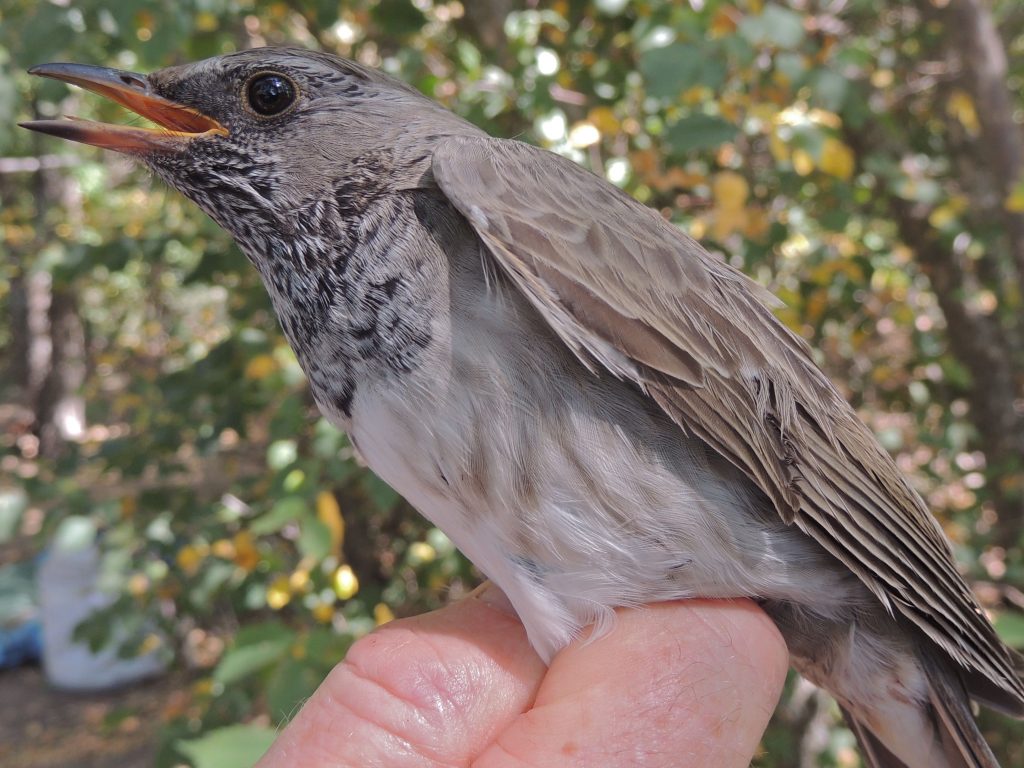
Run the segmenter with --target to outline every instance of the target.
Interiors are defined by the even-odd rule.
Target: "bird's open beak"
[[[171,101],[153,93],[145,76],[129,72],[97,66],[61,63],[34,66],[28,73],[70,83],[105,96],[157,124],[158,128],[106,124],[70,117],[65,120],[41,120],[18,123],[21,127],[62,138],[131,154],[177,150],[194,137],[214,134],[227,135],[228,131],[215,120],[191,108]]]

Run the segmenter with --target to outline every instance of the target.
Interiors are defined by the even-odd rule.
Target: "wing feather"
[[[956,569],[950,547],[933,516],[868,429],[813,362],[807,345],[771,314],[776,298],[733,268],[716,259],[654,211],[566,159],[519,142],[474,136],[449,138],[434,150],[432,170],[435,182],[476,231],[493,256],[564,341],[588,366],[600,365],[639,384],[680,427],[697,436],[740,468],[767,494],[785,522],[794,523],[849,567],[890,610],[902,614],[956,661],[1006,692],[1015,708],[1024,708],[1024,685],[1013,670],[1013,662]]]

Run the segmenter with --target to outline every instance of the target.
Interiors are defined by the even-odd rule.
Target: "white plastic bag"
[[[77,625],[94,612],[110,605],[115,598],[97,589],[97,581],[100,571],[100,553],[96,543],[96,529],[91,521],[83,517],[69,517],[61,523],[48,554],[39,569],[37,579],[43,635],[43,665],[48,681],[57,688],[76,690],[94,690],[111,688],[161,673],[166,668],[166,660],[156,651],[126,660],[118,657],[118,648],[127,638],[114,634],[113,641],[94,654],[85,643],[75,642],[72,638]]]

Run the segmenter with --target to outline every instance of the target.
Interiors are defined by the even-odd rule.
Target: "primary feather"
[[[461,136],[437,146],[431,166],[439,185],[474,227],[497,260],[567,344],[637,382],[684,429],[695,434],[740,467],[772,500],[782,519],[794,522],[854,572],[887,608],[897,609],[962,666],[983,676],[1007,694],[997,702],[1009,711],[1024,715],[1024,689],[1009,655],[954,565],[951,550],[937,522],[868,429],[810,359],[805,344],[772,315],[757,284],[712,256],[661,216],[575,164],[519,142]],[[606,353],[609,346],[635,364],[631,369]]]

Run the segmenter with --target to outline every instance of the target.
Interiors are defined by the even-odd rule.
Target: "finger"
[[[528,643],[525,631],[501,592],[492,587],[443,609],[410,619],[391,622],[354,644],[343,662],[336,667],[259,763],[258,768],[386,766],[390,768],[467,765],[505,728],[531,705],[546,669]]]
[[[693,600],[618,612],[617,626],[610,634],[590,643],[576,642],[556,657],[530,711],[519,717],[474,764],[474,768],[505,768],[515,766],[646,766],[738,768],[749,765],[781,691],[788,663],[786,647],[774,624],[750,601],[699,601]]]

